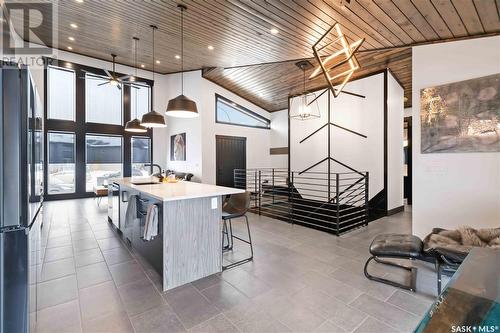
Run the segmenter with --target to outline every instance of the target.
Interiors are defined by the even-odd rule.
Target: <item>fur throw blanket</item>
[[[434,228],[431,234],[428,235],[424,240],[424,246],[425,250],[441,248],[464,253],[468,253],[473,247],[487,247],[500,249],[500,228],[484,229],[475,229],[465,226],[459,228],[456,230],[449,230],[438,228]]]

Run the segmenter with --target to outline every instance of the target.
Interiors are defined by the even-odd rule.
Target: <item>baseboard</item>
[[[387,216],[393,215],[404,211],[404,205],[401,205],[401,206],[391,209],[387,211]]]

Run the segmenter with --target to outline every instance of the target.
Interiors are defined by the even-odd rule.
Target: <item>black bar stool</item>
[[[221,269],[226,270],[253,260],[253,249],[248,219],[246,215],[250,205],[250,192],[244,192],[246,193],[233,194],[223,203],[222,212],[222,219],[223,223],[222,234],[222,254],[228,251],[232,251],[235,239],[250,245],[251,255],[250,257],[232,263],[226,266],[223,265]],[[232,219],[241,217],[245,217],[248,234],[248,240],[235,236],[232,229]],[[227,245],[225,245],[224,238],[227,240]]]

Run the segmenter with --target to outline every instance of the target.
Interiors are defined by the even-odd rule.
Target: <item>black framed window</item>
[[[88,192],[93,191],[94,186],[100,186],[107,185],[109,179],[116,178],[121,178],[123,174],[123,138],[120,136],[113,136],[97,134],[86,134],[85,140],[86,150],[86,191]]]
[[[218,123],[235,125],[249,127],[257,128],[270,129],[270,120],[222,96],[215,94],[216,102],[216,122]]]
[[[75,109],[76,104],[75,83],[75,71],[71,69],[49,66],[47,69],[47,79],[48,89],[51,93],[47,95],[47,100],[48,118],[70,121],[75,121],[76,114]]]
[[[150,108],[151,98],[151,89],[148,85],[140,84],[134,84],[131,89],[130,99],[131,115],[132,119],[136,118],[140,120],[145,113],[149,112]]]
[[[137,89],[128,84],[118,87],[106,83],[104,70],[79,64],[46,58],[45,83],[45,121],[44,134],[48,147],[45,151],[45,162],[44,181],[47,200],[77,198],[93,196],[93,186],[106,185],[110,178],[127,177],[137,174],[148,175],[151,170],[140,165],[151,162],[152,142],[152,130],[136,137],[125,131],[124,123],[141,115],[150,109],[154,81],[136,77],[134,84]],[[63,159],[53,152],[57,146],[68,145],[72,143],[72,159]],[[118,77],[123,73],[116,73]],[[71,98],[67,98],[71,91]],[[133,158],[138,162],[133,162]]]
[[[150,172],[150,167],[145,165],[152,162],[151,139],[148,137],[141,137],[135,136],[131,138],[131,144],[132,148],[131,152],[132,168],[132,177],[148,176]]]
[[[76,170],[75,166],[76,154],[75,133],[55,132],[50,131],[47,135],[47,139],[48,147],[47,151],[48,155],[48,169],[47,194],[61,194],[74,193],[76,184],[75,179],[75,174]]]
[[[118,125],[122,125],[123,113],[123,93],[124,89],[118,89],[115,85],[108,84],[108,80],[103,77],[86,73],[85,76],[85,96],[86,118],[86,122]]]

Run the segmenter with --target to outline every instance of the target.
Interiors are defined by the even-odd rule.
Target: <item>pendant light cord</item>
[[[184,69],[183,65],[184,61],[184,57],[183,53],[184,47],[184,33],[183,35],[184,29],[183,20],[184,12],[184,8],[181,7],[181,92],[183,96],[184,80],[184,73],[183,69]]]
[[[135,53],[134,55],[135,61],[134,59],[135,73],[135,79],[137,79],[137,45],[138,39],[134,38]],[[135,89],[135,111],[134,115],[135,115],[134,119],[138,118],[137,117],[137,90],[139,89]]]
[[[304,67],[302,68],[303,72],[303,91],[305,95],[306,92],[306,72]]]
[[[156,28],[154,26],[152,27],[153,31],[153,61],[152,65],[153,77],[153,82],[155,78],[155,32]]]

